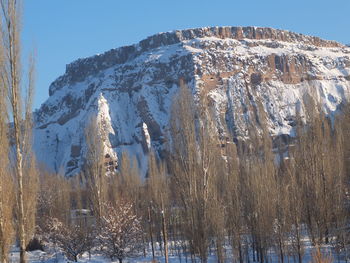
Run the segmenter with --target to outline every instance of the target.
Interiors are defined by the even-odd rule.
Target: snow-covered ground
[[[36,251],[28,252],[27,255],[30,263],[60,263],[73,262],[66,259],[62,253],[51,248],[50,252]],[[191,263],[191,254],[178,253],[173,241],[169,247],[169,263]],[[101,254],[94,252],[90,257],[88,253],[85,253],[77,262],[104,263],[110,263],[114,262],[119,263],[119,261],[117,260],[112,261]],[[336,254],[330,245],[323,245],[320,250],[324,255],[329,256],[333,259],[333,262],[339,262],[337,263],[347,262],[343,255]],[[152,263],[152,257],[151,246],[146,251],[146,255],[140,255],[139,257],[127,258],[122,261],[125,263]],[[303,262],[310,263],[312,260],[312,255],[317,249],[313,246],[312,246],[308,238],[303,238],[304,248]],[[268,253],[268,263],[280,263],[280,258],[272,248]],[[164,256],[160,249],[158,242],[156,245],[155,258],[155,262],[165,262]],[[10,263],[19,262],[19,253],[17,248],[12,250],[10,257]],[[232,262],[232,251],[230,247],[226,246],[224,250],[225,256],[225,262]],[[209,251],[208,263],[218,262],[214,247]],[[297,255],[286,257],[284,262],[297,263]],[[253,262],[253,257],[250,253],[250,262]],[[195,261],[200,262],[200,258],[196,258]]]

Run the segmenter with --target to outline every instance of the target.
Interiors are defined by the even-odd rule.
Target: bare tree
[[[1,146],[0,157],[0,261],[6,263],[8,260],[8,252],[12,241],[14,236],[13,221],[14,190],[13,187],[13,179],[10,174],[9,159],[8,160],[9,155],[8,126],[8,121],[6,113],[5,97],[4,92],[6,91],[0,88],[0,112],[3,114],[0,114],[0,142]]]
[[[160,216],[161,220],[163,241],[164,242],[165,262],[168,263],[168,235],[167,224],[169,209],[169,199],[168,180],[166,171],[166,167],[164,163],[159,163],[158,165],[154,152],[150,152],[149,157],[148,173],[147,184],[147,189],[150,196],[150,209],[155,210],[159,219]]]
[[[21,27],[21,0],[0,0],[1,10],[1,42],[4,61],[1,73],[1,79],[2,85],[7,91],[7,95],[9,100],[10,120],[13,121],[13,146],[14,152],[13,161],[16,178],[16,184],[17,216],[18,217],[17,226],[19,236],[20,250],[20,263],[25,262],[25,248],[29,238],[26,235],[28,231],[27,227],[32,225],[33,217],[34,213],[30,210],[34,208],[29,206],[25,207],[24,199],[28,197],[28,194],[32,194],[29,190],[25,191],[24,188],[27,172],[32,175],[34,161],[30,149],[31,132],[32,124],[31,111],[34,83],[34,60],[31,60],[29,67],[28,85],[23,85],[21,62],[21,41],[20,37]],[[24,96],[21,95],[24,90]]]
[[[107,201],[107,196],[108,192],[107,185],[107,178],[105,160],[105,155],[103,141],[100,133],[100,129],[98,123],[97,118],[91,118],[91,119],[85,131],[85,135],[87,146],[86,163],[84,167],[84,177],[86,185],[89,195],[90,202],[92,206],[94,213],[98,222],[103,214],[103,203]]]
[[[94,232],[85,225],[78,222],[73,224],[66,224],[55,218],[48,217],[46,220],[46,224],[43,230],[43,239],[45,243],[50,244],[57,245],[63,252],[69,260],[78,261],[78,257],[89,250],[91,245],[91,240],[95,237]]]
[[[342,131],[343,137],[344,138],[349,138],[350,136],[350,101],[347,101],[344,106],[343,115],[339,120],[339,124],[338,125]],[[343,155],[344,153],[345,170],[346,174],[350,175],[350,141],[348,140],[344,140]]]
[[[169,165],[176,188],[177,193],[184,218],[184,232],[188,239],[193,253],[197,253],[203,262],[207,262],[209,244],[211,239],[210,210],[212,206],[214,186],[215,179],[217,175],[217,158],[220,154],[218,145],[219,145],[211,115],[208,109],[208,103],[205,95],[199,96],[200,104],[204,107],[196,107],[193,101],[188,87],[181,81],[179,92],[173,103],[170,128],[170,136],[169,140],[172,142],[170,152]]]
[[[37,216],[37,227],[42,228],[46,223],[43,219],[47,217],[52,218],[56,218],[62,222],[67,222],[69,221],[71,205],[71,194],[72,188],[71,181],[61,175],[52,174],[41,168],[40,179],[40,185],[38,197]]]
[[[343,204],[348,204],[349,196],[348,197],[349,187],[350,163],[350,143],[348,139],[350,136],[350,104],[346,101],[343,106],[343,111],[334,121],[334,128],[335,138],[331,154],[332,159],[331,163],[334,164],[334,173],[335,177],[339,177],[340,174],[343,174],[341,184],[333,185],[331,189],[334,191],[332,201],[335,200],[335,204],[331,209],[332,221],[333,225],[330,231],[331,236],[335,237],[332,243],[338,253],[342,253],[346,259],[348,258],[349,252],[348,244],[350,243],[350,234],[348,230],[349,215],[348,210],[348,205]]]
[[[111,259],[118,259],[120,263],[125,259],[123,258],[138,255],[142,247],[141,241],[142,233],[140,220],[135,213],[133,206],[130,202],[120,201],[114,206],[107,204],[105,208],[108,212],[102,217],[101,228],[98,238],[103,248],[103,253]]]
[[[138,207],[140,200],[140,194],[141,180],[139,168],[138,163],[136,158],[130,159],[128,152],[123,152],[120,161],[119,170],[114,177],[112,185],[114,192],[114,197],[113,202],[120,199],[131,201],[135,207]]]
[[[226,171],[225,173],[226,177],[222,178],[223,180],[225,192],[224,198],[226,205],[225,213],[226,227],[227,231],[231,241],[231,246],[233,250],[233,254],[239,261],[241,263],[243,262],[243,237],[245,225],[243,215],[244,211],[244,207],[243,198],[245,190],[243,187],[244,183],[244,178],[241,178],[241,174],[239,168],[239,163],[236,146],[233,142],[226,145],[225,153],[226,157]]]
[[[273,193],[276,198],[275,205],[276,216],[274,234],[273,238],[275,243],[275,248],[276,254],[278,254],[280,258],[280,262],[283,263],[285,262],[285,256],[288,255],[288,240],[290,236],[292,226],[291,221],[290,207],[291,197],[288,193],[290,185],[290,180],[287,168],[288,159],[284,161],[283,154],[280,156],[279,163],[278,172],[276,172],[276,188]]]

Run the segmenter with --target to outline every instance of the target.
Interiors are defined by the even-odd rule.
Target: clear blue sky
[[[150,35],[171,30],[208,26],[265,26],[294,31],[300,33],[308,34],[345,43],[350,43],[350,0],[207,0],[24,0],[23,37],[23,42],[25,53],[31,48],[35,48],[37,52],[37,71],[36,94],[34,107],[38,108],[48,96],[48,87],[53,80],[64,73],[65,65],[80,57],[86,57],[121,46],[135,43]]]

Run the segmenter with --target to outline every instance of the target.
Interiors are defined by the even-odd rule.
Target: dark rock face
[[[247,136],[247,123],[254,121],[258,124],[263,121],[267,123],[275,142],[288,142],[293,135],[295,109],[300,108],[302,112],[305,107],[305,98],[310,98],[319,104],[327,114],[331,114],[338,109],[349,92],[350,86],[350,49],[336,42],[276,29],[251,27],[212,27],[175,31],[154,35],[134,45],[110,50],[103,54],[79,60],[67,65],[66,73],[51,84],[49,91],[50,97],[35,114],[36,121],[35,142],[38,158],[57,172],[61,171],[70,176],[78,172],[83,163],[86,150],[84,130],[91,115],[98,117],[107,154],[115,161],[119,152],[126,151],[136,156],[140,166],[145,171],[147,167],[145,156],[151,147],[161,156],[166,138],[173,95],[178,91],[179,79],[184,79],[195,97],[200,93],[208,97],[209,105],[213,110],[216,119],[218,134],[224,141],[227,131],[243,139]],[[268,120],[262,120],[258,113],[262,109]]]

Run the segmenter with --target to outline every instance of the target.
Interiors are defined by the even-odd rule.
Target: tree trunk
[[[298,261],[300,263],[302,263],[301,246],[300,239],[301,238],[300,236],[299,227],[297,224],[296,228],[297,234],[297,245]]]
[[[224,261],[223,251],[222,246],[221,238],[218,238],[216,243],[217,249],[217,255],[218,263],[223,263]]]
[[[152,254],[152,258],[154,261],[155,257],[154,245],[153,238],[153,231],[152,224],[151,209],[152,208],[148,207],[148,216],[149,226],[150,236],[151,242]]]
[[[26,261],[25,257],[26,251],[25,253],[26,243],[25,237],[24,216],[24,212],[23,189],[23,177],[22,160],[22,156],[20,147],[19,130],[18,116],[14,116],[14,126],[15,132],[16,146],[17,168],[17,175],[18,191],[17,195],[18,199],[18,221],[20,249],[20,263],[25,263]]]
[[[283,246],[283,242],[281,237],[281,233],[279,236],[279,243],[280,257],[281,263],[284,263],[284,257]]]
[[[3,220],[2,205],[2,201],[0,204],[0,240],[2,240],[2,241],[0,245],[0,258],[1,262],[7,263],[6,257],[7,256],[5,250],[4,235],[2,229],[3,231]],[[1,188],[1,184],[0,186]]]
[[[256,248],[255,250],[256,245],[255,240],[253,240],[252,245],[252,250],[253,258],[253,262],[256,262]]]
[[[239,240],[238,240],[238,246],[239,260],[240,263],[243,263],[242,247],[241,241]]]
[[[11,103],[13,114],[14,128],[14,132],[16,151],[17,186],[18,218],[18,225],[20,248],[20,263],[26,263],[25,254],[25,238],[24,215],[23,187],[23,167],[22,152],[20,138],[20,131],[21,129],[19,121],[20,117],[20,108],[21,98],[19,93],[20,89],[19,84],[19,74],[18,70],[16,48],[19,40],[15,38],[17,37],[16,32],[10,32],[8,33],[9,41],[9,57],[11,80],[11,89],[12,93],[11,99]],[[8,23],[15,23],[18,22],[16,16],[8,21]],[[12,12],[16,12],[16,2],[14,4]],[[15,26],[12,30],[18,30]],[[10,24],[8,26],[11,30],[11,25]]]
[[[161,212],[162,217],[162,221],[163,235],[164,244],[165,258],[165,263],[168,263],[168,251],[167,238],[167,234],[165,218],[164,204],[162,199],[161,203],[162,201],[162,214]]]

